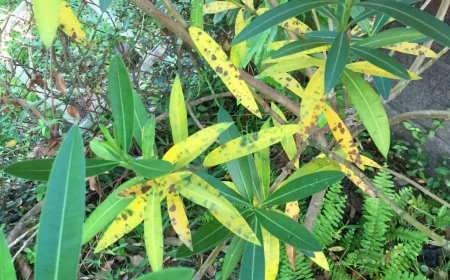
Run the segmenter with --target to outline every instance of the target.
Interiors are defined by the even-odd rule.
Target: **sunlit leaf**
[[[82,45],[86,46],[88,43],[85,32],[83,30],[79,21],[67,2],[63,0],[61,3],[60,13],[59,20],[59,26],[67,36],[71,38]],[[56,4],[51,4],[54,5]]]
[[[203,10],[205,14],[214,14],[225,11],[238,8],[240,7],[235,4],[230,2],[224,1],[215,1],[204,5]]]
[[[292,160],[293,157],[296,153],[297,149],[294,137],[292,136],[288,136],[281,140],[281,144],[288,157],[289,160]],[[272,110],[278,115],[280,116],[280,118],[287,122],[287,120],[282,111],[272,102],[271,105]],[[273,120],[274,126],[281,126],[280,122],[279,124],[274,118]],[[294,165],[297,169],[299,166],[299,161],[298,159],[294,162]]]
[[[46,47],[50,48],[56,35],[57,30],[59,23],[59,19],[62,0],[32,0],[34,15],[41,40]]]
[[[325,66],[325,80],[324,78],[325,86],[325,93],[330,92],[334,87],[338,81],[347,63],[349,52],[349,41],[347,33],[344,31],[338,33],[329,50]]]
[[[248,134],[228,142],[225,144],[217,148],[207,155],[203,163],[204,167],[209,167],[213,166],[238,158],[251,154],[279,142],[285,137],[292,135],[300,129],[300,126],[296,125],[281,125],[283,126],[268,128],[259,132]]]
[[[0,280],[17,280],[14,266],[12,260],[11,255],[9,251],[8,244],[2,230],[0,230]]]
[[[327,260],[323,252],[319,251],[320,252],[314,252],[314,257],[310,257],[311,260],[318,265],[324,269],[324,270],[329,271],[330,271],[329,265]]]
[[[357,74],[349,70],[345,70],[342,76],[342,81],[348,93],[349,97],[353,103],[363,123],[367,129],[375,144],[382,154],[386,157],[390,146],[390,128],[388,118],[379,98],[371,86]]]
[[[354,72],[362,73],[376,76],[389,78],[394,79],[398,79],[400,78],[366,61],[361,61],[352,63],[346,65],[346,68]],[[411,71],[407,71],[410,76],[412,80],[416,80],[421,79],[418,75]]]
[[[175,165],[175,170],[185,166],[197,157],[204,151],[217,139],[219,135],[229,127],[233,123],[221,123],[214,125],[210,126],[192,135],[187,139],[175,145],[167,151],[165,155],[163,156],[163,160],[168,161]]]
[[[172,185],[169,190],[167,197],[167,206],[171,223],[173,228],[178,235],[180,239],[186,246],[192,250],[192,239],[191,232],[189,228],[189,222],[186,214],[184,205],[179,195],[175,185]]]
[[[163,237],[163,228],[160,205],[160,198],[158,194],[158,190],[157,185],[150,190],[149,197],[146,206],[146,210],[144,213],[144,237],[146,250],[149,261],[151,267],[154,272],[161,270],[163,266],[163,256],[164,250]]]
[[[174,144],[177,144],[187,139],[188,137],[187,113],[186,109],[185,102],[180,80],[177,74],[172,87],[172,91],[170,96],[169,113],[169,117]]]
[[[280,260],[280,247],[279,240],[268,232],[268,231],[261,226],[264,250],[265,270],[265,280],[275,280],[278,273],[279,262]]]
[[[220,46],[205,32],[195,27],[190,27],[189,30],[190,35],[194,42],[197,48],[211,67],[214,70],[231,92],[240,102],[244,106],[251,112],[260,118],[261,118],[261,114],[257,105],[247,85],[242,79],[238,70],[229,60],[227,56]]]

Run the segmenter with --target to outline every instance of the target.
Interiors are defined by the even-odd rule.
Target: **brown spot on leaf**
[[[217,73],[222,74],[223,72],[223,68],[219,66],[218,65],[215,69]]]
[[[174,212],[176,210],[176,206],[174,205],[172,205],[169,209],[169,211]]]

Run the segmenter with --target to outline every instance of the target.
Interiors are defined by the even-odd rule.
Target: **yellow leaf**
[[[239,192],[236,186],[233,182],[227,181],[222,181],[222,183],[223,183],[232,190],[236,192],[238,195],[239,193]]]
[[[162,269],[163,263],[163,255],[164,251],[163,238],[163,228],[160,205],[158,190],[156,185],[150,192],[146,207],[146,210],[144,216],[144,236],[146,251],[148,256],[149,262],[153,271],[157,271]]]
[[[287,30],[293,31],[295,33],[299,34],[311,32],[312,30],[309,26],[304,23],[293,17],[279,24],[279,26]],[[257,15],[261,15],[263,14],[269,10],[268,8],[261,8],[256,11]]]
[[[135,198],[114,220],[99,242],[94,252],[97,253],[106,248],[115,242],[127,233],[132,230],[142,222],[144,218],[145,206],[147,202],[148,196],[148,192],[146,195],[142,195]]]
[[[241,60],[240,56],[238,52],[238,48],[236,46],[232,46],[230,50],[230,61],[238,68],[240,68]]]
[[[342,172],[359,188],[365,193],[369,195],[370,197],[374,198],[376,197],[374,192],[370,189],[367,186],[360,177],[351,170],[346,167],[345,165],[341,164],[339,164]]]
[[[4,146],[7,148],[12,148],[16,146],[17,142],[16,140],[11,140]]]
[[[388,46],[381,47],[388,49],[393,50],[398,52],[417,56],[422,55],[429,58],[437,58],[437,54],[435,52],[428,48],[422,45],[415,43],[405,42],[397,44]]]
[[[172,133],[174,144],[177,144],[187,139],[188,137],[187,113],[186,109],[185,102],[180,80],[177,74],[174,82],[170,96],[169,113],[169,117]]]
[[[294,79],[291,75],[287,73],[282,73],[284,74],[278,74],[271,77],[275,79],[275,80],[283,86],[287,88],[297,95],[298,96],[302,98],[304,98],[304,90],[298,81]]]
[[[224,197],[214,188],[201,178],[199,176],[193,175],[191,178],[191,183],[184,181],[186,183],[178,185],[179,192],[186,198],[210,210],[210,211],[214,217],[231,231],[240,237],[252,243],[259,245],[261,244],[245,220],[229,201]]]
[[[169,217],[174,230],[178,235],[181,241],[191,250],[193,250],[191,232],[189,228],[189,222],[185,210],[184,205],[175,187],[169,190],[167,197],[167,208],[169,213]]]
[[[291,218],[295,221],[298,221],[300,209],[297,201],[286,203],[285,214]],[[295,271],[296,267],[296,249],[290,245],[289,244],[285,244],[286,252],[293,271]]]
[[[351,70],[355,72],[367,74],[377,76],[390,78],[395,79],[400,79],[400,78],[374,65],[366,61],[361,61],[352,63],[346,65],[346,68]],[[408,72],[412,80],[417,80],[421,79],[417,74],[413,72],[408,70]]]
[[[296,59],[286,61],[282,61],[275,64],[266,69],[257,76],[261,78],[271,76],[301,69],[313,66],[317,66],[319,67],[324,65],[325,61],[322,59],[314,58],[305,55],[301,57]]]
[[[300,129],[300,125],[281,125],[283,126],[269,128],[262,130],[259,132],[248,134],[232,140],[217,148],[207,155],[203,163],[204,167],[210,167],[241,157],[248,155],[270,146],[281,141],[284,137],[292,135]]]
[[[264,227],[261,227],[262,233],[264,250],[265,268],[265,280],[275,280],[278,273],[280,257],[280,249],[279,240],[268,232]]]
[[[336,140],[339,145],[345,153],[349,156],[349,160],[354,163],[360,168],[365,169],[362,163],[361,156],[354,142],[351,134],[347,127],[341,119],[339,115],[330,107],[326,103],[322,103],[323,110],[325,117]]]
[[[81,26],[81,25],[76,16],[66,1],[62,1],[61,4],[59,22],[59,26],[63,31],[65,33],[74,40],[84,46],[88,45],[88,41],[86,35]]]
[[[316,125],[319,117],[322,111],[321,103],[324,103],[325,99],[324,78],[324,68],[320,67],[314,74],[308,84],[305,90],[304,97],[302,100],[300,108],[300,123],[302,126],[302,131],[301,133],[302,141],[307,139],[312,131]]]
[[[248,7],[253,10],[255,9],[254,6],[253,0],[242,0],[243,3]]]
[[[170,149],[166,153],[162,159],[170,162],[175,165],[175,169],[177,169],[185,166],[198,156],[212,144],[222,132],[226,130],[232,123],[221,123],[211,126],[199,131],[192,135],[187,139],[175,145]]]
[[[238,8],[240,7],[235,4],[230,2],[224,1],[215,1],[204,5],[203,10],[205,14],[214,14],[225,11]]]
[[[363,164],[367,166],[369,166],[377,168],[383,168],[380,165],[371,159],[363,155],[361,155],[361,159]]]
[[[33,5],[34,15],[41,40],[46,47],[50,48],[56,35],[58,24],[61,6],[61,0],[32,0]]]
[[[188,171],[183,171],[181,172],[177,172],[165,175],[148,181],[143,184],[138,184],[126,189],[122,191],[118,194],[119,197],[128,198],[137,196],[146,195],[153,186],[157,186],[159,190],[161,199],[162,200],[165,198],[171,185],[191,175],[192,173]]]
[[[329,271],[329,265],[327,260],[323,252],[314,252],[314,257],[310,257],[311,260],[324,269],[324,270]]]
[[[231,47],[230,56],[231,61],[234,63],[237,68],[241,68],[241,61],[245,60],[246,48],[246,41],[244,41],[240,43]],[[244,19],[243,13],[243,9],[241,9],[238,13],[236,17],[235,26],[235,37],[247,26],[246,22]]]
[[[251,112],[260,118],[261,118],[261,114],[249,88],[243,80],[239,71],[230,61],[225,53],[221,48],[209,35],[199,28],[194,27],[190,27],[189,30],[190,35],[194,42],[197,48],[211,67],[217,74],[230,91],[238,100],[245,107]]]
[[[281,140],[281,144],[288,157],[290,161],[296,153],[297,149],[294,137],[292,136],[288,136]],[[277,114],[286,122],[287,122],[287,120],[282,111],[272,102],[271,105],[272,110]],[[274,126],[281,126],[280,122],[279,124],[274,118],[273,120]],[[299,166],[299,160],[298,160],[294,162],[294,165],[297,169]]]
[[[303,51],[293,54],[285,56],[278,58],[269,58],[263,61],[263,63],[267,64],[268,63],[275,63],[292,60],[292,59],[296,59],[301,58],[308,54],[312,54],[322,52],[329,50],[330,46],[331,45],[325,45],[327,46],[322,46]]]
[[[286,45],[295,41],[296,40],[284,40],[280,41],[277,41],[269,43],[266,46],[272,50],[276,51],[277,50]]]

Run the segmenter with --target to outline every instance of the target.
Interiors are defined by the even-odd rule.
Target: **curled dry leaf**
[[[52,73],[52,75],[55,80],[56,89],[61,93],[65,92],[67,89],[67,87],[65,83],[64,79],[61,74],[54,70]]]
[[[69,105],[66,110],[66,111],[68,114],[69,115],[77,120],[77,122],[79,122],[81,118],[80,119],[80,114],[78,109],[77,107],[73,105]]]
[[[41,145],[34,147],[32,152],[26,156],[28,159],[46,157],[50,157],[56,154],[57,150],[58,151],[62,141],[62,139],[50,139],[47,145]]]

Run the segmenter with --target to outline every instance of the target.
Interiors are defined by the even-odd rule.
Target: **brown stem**
[[[201,280],[203,276],[207,269],[215,259],[218,255],[222,249],[226,244],[228,241],[228,240],[223,243],[218,245],[211,253],[199,269],[192,279],[193,280]]]
[[[186,28],[190,27],[189,26],[189,25],[184,19],[178,11],[173,5],[171,1],[169,0],[162,0],[162,1],[164,5],[168,10],[171,15],[182,25]]]

